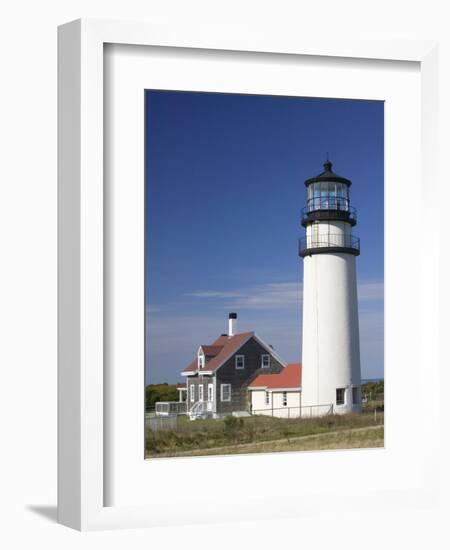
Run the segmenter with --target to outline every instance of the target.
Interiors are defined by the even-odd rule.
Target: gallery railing
[[[340,220],[348,222],[352,225],[355,225],[357,220],[357,212],[355,208],[345,204],[334,201],[318,201],[315,199],[309,202],[307,206],[302,209],[302,216],[301,221],[303,226],[310,222],[320,220]]]
[[[349,198],[340,197],[330,194],[322,194],[321,196],[317,196],[307,199],[307,206],[310,210],[327,209],[345,210],[349,210],[350,206]]]
[[[316,253],[336,252],[349,253],[355,255],[359,255],[360,251],[360,239],[352,235],[338,234],[324,234],[322,235],[315,235],[305,236],[299,239],[299,255],[304,256]]]

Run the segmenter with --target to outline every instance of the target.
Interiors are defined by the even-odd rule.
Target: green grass
[[[288,450],[309,450],[323,448],[350,448],[368,446],[382,446],[383,436],[380,430],[360,430],[364,428],[383,425],[383,412],[378,412],[376,423],[373,414],[353,414],[329,416],[321,418],[301,419],[285,419],[262,416],[234,419],[211,419],[191,421],[185,416],[179,417],[177,431],[156,431],[146,430],[146,458],[176,456],[188,456],[214,454],[228,454],[258,452],[270,452]],[[316,435],[316,439],[309,437],[301,442],[298,439]],[[325,433],[329,439],[321,438]],[[343,432],[335,435],[334,432]]]

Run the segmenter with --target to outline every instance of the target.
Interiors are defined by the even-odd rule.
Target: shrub
[[[224,420],[224,431],[227,436],[231,436],[235,437],[237,435],[238,431],[242,429],[244,424],[243,418],[239,417],[231,416],[227,416]]]

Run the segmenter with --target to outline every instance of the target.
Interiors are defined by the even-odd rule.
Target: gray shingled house
[[[247,387],[258,374],[267,373],[279,373],[287,365],[275,352],[271,345],[267,344],[253,332],[236,333],[237,313],[229,313],[229,334],[222,334],[211,345],[200,345],[195,358],[181,373],[186,379],[186,410],[192,419],[208,416],[217,417],[233,413],[245,413],[250,409]]]

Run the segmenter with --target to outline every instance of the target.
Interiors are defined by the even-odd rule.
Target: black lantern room
[[[307,179],[304,184],[307,188],[307,205],[302,211],[302,224],[305,228],[307,224],[317,220],[337,220],[349,222],[352,226],[356,224],[356,210],[350,206],[349,193],[349,188],[353,182],[348,179],[338,175],[332,171],[332,164],[328,159],[324,164],[324,171],[315,177]]]

